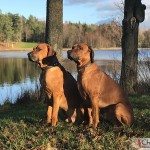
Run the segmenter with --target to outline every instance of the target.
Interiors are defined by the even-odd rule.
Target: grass
[[[63,120],[62,113],[60,113],[59,120],[56,127],[52,127],[46,124],[46,105],[41,102],[37,102],[37,97],[27,92],[25,95],[19,98],[16,104],[5,103],[4,105],[0,107],[0,149],[12,149],[16,150],[25,149],[59,149],[71,149],[80,150],[91,149],[98,150],[96,149],[109,150],[115,150],[120,149],[124,150],[129,149],[131,143],[131,139],[142,137],[146,138],[150,137],[150,131],[149,127],[150,123],[150,112],[149,108],[150,104],[150,96],[142,95],[144,96],[130,96],[129,98],[134,108],[135,122],[132,127],[115,127],[106,122],[102,118],[97,131],[94,130],[90,127],[83,125],[77,125],[70,123],[65,123]]]
[[[0,50],[28,50],[29,49],[30,50],[34,48],[32,47],[35,47],[38,43],[24,42],[16,42],[4,43],[0,42]]]
[[[15,44],[14,42],[14,47],[17,48],[32,48],[38,44],[39,43],[35,43],[25,42],[16,42]]]

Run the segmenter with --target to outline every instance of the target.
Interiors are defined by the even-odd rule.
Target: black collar
[[[51,66],[47,66],[40,69],[43,71],[45,71],[56,66],[59,66],[59,63],[56,63]]]
[[[53,56],[49,56],[43,59],[42,62],[44,64],[48,66],[42,68],[41,67],[42,71],[46,71],[46,70],[56,66],[59,66],[60,64],[56,56],[56,52]]]
[[[93,62],[89,61],[91,62],[89,62],[86,64],[80,67],[81,66],[77,66],[78,71],[81,71],[87,67],[93,64]]]

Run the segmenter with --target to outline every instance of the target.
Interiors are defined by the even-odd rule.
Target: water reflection
[[[0,104],[3,104],[4,101],[8,99],[13,103],[16,99],[24,90],[29,89],[34,90],[39,84],[39,75],[41,70],[40,69],[37,65],[31,62],[27,59],[27,55],[28,51],[21,51],[9,52],[11,51],[4,52],[0,51],[0,100]],[[121,51],[95,51],[95,60],[102,70],[104,71],[117,81],[118,81],[119,77],[120,77],[121,63]],[[66,56],[66,51],[64,51],[63,54],[63,59],[64,57],[62,64],[75,78],[77,78],[77,74],[76,65],[73,61],[68,60]],[[143,53],[150,53],[150,51],[146,51]]]
[[[0,58],[0,71],[1,69],[0,76],[0,104],[1,104],[7,99],[8,99],[12,102],[14,102],[16,99],[24,90],[29,89],[35,89],[38,84],[39,86],[39,75],[41,70],[40,69],[37,64],[35,64],[31,62],[26,58]],[[76,65],[74,62],[67,59],[64,59],[62,63],[63,65],[66,69],[68,71],[75,77],[73,78],[77,78],[77,74]],[[113,63],[110,62],[112,61],[98,61],[99,60],[96,61],[101,68],[108,73],[109,73],[112,71],[113,67]]]
[[[37,66],[31,63],[29,63],[29,61],[25,58],[0,58],[0,71],[1,69],[0,76],[0,85],[3,86],[5,84],[14,84],[24,82],[26,78],[30,78],[31,81],[33,81],[35,77],[37,77],[39,73],[39,70]]]
[[[24,90],[29,89],[35,89],[35,87],[38,83],[38,79],[40,70],[37,65],[34,64],[29,62],[27,58],[0,58],[0,97],[0,104],[3,104],[4,101],[8,99],[9,101],[14,102],[16,99]]]
[[[95,60],[98,65],[102,70],[108,74],[114,79],[117,81],[118,81],[121,71],[121,61],[117,60]],[[66,70],[68,71],[73,75],[76,80],[77,76],[77,71],[76,64],[74,62],[67,59],[63,60],[63,63],[62,63]]]

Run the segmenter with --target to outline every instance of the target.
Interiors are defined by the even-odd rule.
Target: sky
[[[122,20],[121,16],[123,16],[122,12],[118,8],[115,4],[119,4],[122,0],[63,0],[63,22],[70,21],[74,23],[78,23],[78,22],[90,24],[107,23],[114,19],[117,20]],[[22,15],[27,18],[31,15],[32,15],[38,18],[38,19],[45,20],[46,16],[46,0],[25,0],[27,1],[21,0],[0,0],[0,9],[2,13],[7,13],[9,12],[14,14],[19,13],[17,14]],[[150,29],[150,0],[142,0],[142,3],[147,5],[145,21],[139,25],[141,26],[139,27],[146,29]]]

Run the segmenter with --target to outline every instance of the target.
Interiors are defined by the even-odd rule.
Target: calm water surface
[[[31,89],[29,90],[34,90],[39,84],[39,80],[38,80],[40,72],[41,71],[39,67],[27,59],[27,53],[30,51],[0,51],[0,104],[2,104],[7,100],[11,101],[12,103],[15,102],[16,98],[20,95],[26,90]],[[122,55],[122,54],[120,50],[108,50],[102,51],[99,50],[95,51],[95,60],[101,68],[103,70],[110,75],[115,77],[116,75],[116,69],[119,73],[121,65],[120,63]],[[62,53],[63,59],[63,66],[76,78],[77,74],[76,69],[76,65],[71,61],[67,59],[67,51],[63,51],[63,55]],[[140,58],[143,58],[148,55],[150,56],[150,50],[145,50],[147,51],[141,51],[139,52],[140,56]]]

